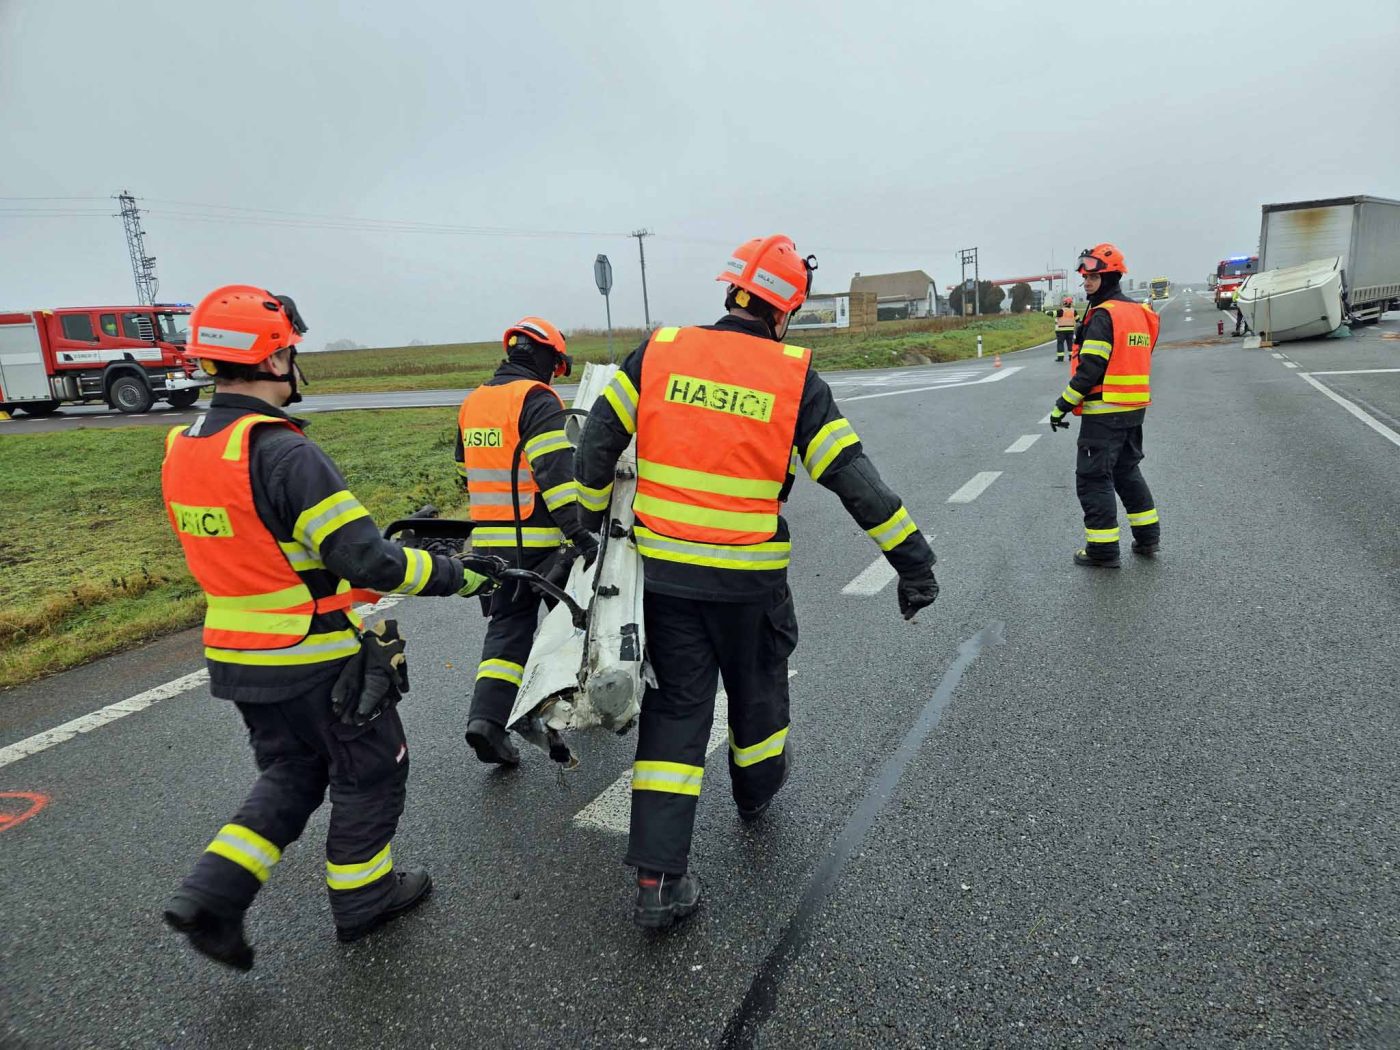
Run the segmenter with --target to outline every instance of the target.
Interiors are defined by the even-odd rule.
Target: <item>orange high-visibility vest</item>
[[[1151,402],[1150,383],[1151,359],[1160,328],[1160,317],[1138,303],[1119,300],[1110,300],[1088,309],[1083,320],[1086,332],[1094,310],[1107,310],[1113,325],[1113,340],[1108,352],[1108,366],[1102,383],[1094,387],[1073,413],[1095,415],[1146,408]],[[1075,343],[1070,358],[1071,377],[1077,369],[1081,352],[1102,354],[1104,349]]]
[[[811,351],[749,335],[696,328],[662,328],[653,335],[645,351],[637,412],[638,481],[633,507],[639,523],[660,536],[702,544],[749,545],[770,541],[777,531],[781,491],[788,475],[799,408]]]
[[[563,402],[548,384],[534,380],[523,379],[503,384],[477,387],[463,402],[459,412],[459,425],[463,444],[472,522],[509,522],[514,520],[511,490],[512,453],[520,441],[519,421],[525,398],[534,389],[549,391],[563,409]],[[531,516],[539,489],[523,449],[519,457],[517,486],[521,521]]]
[[[351,629],[310,636],[313,615],[339,611],[350,613],[352,603],[379,599],[375,592],[350,588],[345,582],[332,594],[324,582],[313,584],[293,568],[287,552],[262,521],[254,504],[249,455],[252,428],[261,425],[285,426],[301,432],[292,422],[281,418],[255,414],[242,417],[226,429],[207,437],[186,435],[184,426],[169,432],[162,469],[162,490],[168,517],[182,547],[190,571],[205,593],[207,605],[203,634],[208,658],[238,663],[274,663],[280,665],[316,663],[352,655],[360,646]],[[246,658],[236,651],[286,650],[271,658]]]
[[[1064,307],[1058,313],[1056,320],[1056,331],[1069,330],[1073,330],[1076,325],[1075,311],[1069,307]]]

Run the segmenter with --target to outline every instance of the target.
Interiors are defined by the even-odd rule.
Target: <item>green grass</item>
[[[0,437],[0,522],[6,541],[0,560],[5,586],[0,592],[0,689],[13,686],[200,622],[204,600],[188,572],[163,510],[159,488],[165,428],[145,426]],[[455,417],[451,409],[410,409],[316,415],[309,432],[339,464],[350,486],[381,525],[430,501],[449,514],[465,506],[452,463]]]
[[[984,336],[984,354],[1005,353],[1053,339],[1053,321],[1043,314],[1030,313],[978,319],[944,318],[880,323],[874,332],[820,331],[793,333],[791,341],[811,347],[817,368],[828,370],[879,367],[975,358],[977,334]],[[491,342],[336,351],[305,355],[300,359],[311,382],[307,394],[470,388],[490,376],[502,358],[501,345]],[[608,361],[607,335],[590,330],[568,334],[568,346],[577,363]],[[615,356],[620,360],[641,342],[644,333],[638,328],[614,331]]]

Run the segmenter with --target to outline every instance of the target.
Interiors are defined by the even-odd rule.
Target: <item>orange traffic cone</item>
[[[995,355],[994,368],[1001,368],[1002,366],[999,353]]]

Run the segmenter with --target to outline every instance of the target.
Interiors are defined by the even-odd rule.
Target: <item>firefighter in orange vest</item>
[[[1133,536],[1132,551],[1143,556],[1153,556],[1159,548],[1160,527],[1158,510],[1139,465],[1143,457],[1143,424],[1150,399],[1151,360],[1161,322],[1156,314],[1124,295],[1119,286],[1127,271],[1121,252],[1106,242],[1083,252],[1078,263],[1089,305],[1071,356],[1071,378],[1051,413],[1051,429],[1068,428],[1067,414],[1081,415],[1075,484],[1084,515],[1086,545],[1074,553],[1075,564],[1093,567],[1116,567],[1120,564],[1117,501],[1123,502]]]
[[[1077,323],[1072,297],[1067,295],[1062,300],[1061,308],[1054,314],[1056,339],[1056,362],[1063,362],[1072,350],[1073,338]]]
[[[551,382],[572,373],[565,338],[553,324],[539,317],[526,317],[505,331],[503,341],[507,357],[490,380],[472,392],[461,404],[456,451],[457,469],[469,492],[473,550],[504,556],[525,568],[546,571],[579,553],[591,560],[599,543],[578,521],[572,447],[564,432],[564,406]],[[483,611],[490,616],[468,716],[466,740],[483,763],[515,765],[520,755],[505,726],[517,693],[538,622],[541,596],[530,587],[506,586],[483,599]]]
[[[644,564],[646,646],[657,683],[644,693],[632,780],[632,815],[626,862],[639,870],[634,920],[643,927],[664,927],[696,910],[702,890],[688,863],[719,679],[729,697],[728,768],[737,813],[746,823],[761,817],[792,771],[787,662],[798,640],[795,608],[786,578],[790,549],[788,526],[779,513],[801,462],[813,480],[833,491],[898,573],[898,604],[907,620],[938,595],[933,553],[900,499],[881,479],[804,348],[783,343],[790,319],[808,294],[816,260],[799,256],[790,238],[779,234],[740,245],[717,279],[727,284],[726,315],[709,327],[660,328],[626,359],[591,411],[575,456],[582,518],[597,529],[608,505],[616,461],[636,435],[635,539]]]
[[[216,380],[208,413],[168,435],[161,483],[168,516],[207,603],[203,639],[212,695],[237,704],[260,774],[240,811],[220,829],[166,908],[163,917],[206,956],[242,971],[251,968],[254,954],[244,935],[243,915],[289,845],[298,838],[329,787],[332,809],[326,844],[326,879],[338,938],[352,942],[425,900],[433,885],[426,871],[396,869],[390,847],[404,803],[409,759],[403,726],[393,704],[407,684],[402,639],[392,621],[366,629],[351,603],[377,599],[380,592],[425,595],[471,594],[486,581],[459,561],[385,541],[328,456],[304,434],[305,423],[287,415],[283,406],[300,401],[295,348],[306,328],[292,300],[251,286],[227,286],[210,293],[192,313],[187,349]]]

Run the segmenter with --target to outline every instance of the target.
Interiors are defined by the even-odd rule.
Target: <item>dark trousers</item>
[[[1071,328],[1070,330],[1056,330],[1056,361],[1065,360],[1071,353],[1072,349],[1074,332]]]
[[[1120,498],[1127,513],[1134,540],[1147,545],[1159,542],[1160,523],[1151,492],[1139,466],[1144,457],[1142,424],[1123,426],[1086,416],[1082,418],[1077,450],[1076,489],[1084,514],[1087,553],[1093,557],[1108,559],[1118,556],[1119,530],[1117,518],[1117,502]]]
[[[331,682],[295,700],[270,704],[236,704],[246,726],[260,775],[232,821],[221,829],[184,883],[184,890],[207,906],[227,912],[246,910],[278,861],[281,851],[298,839],[329,788],[332,808],[326,847],[328,890],[334,919],[339,926],[357,925],[379,913],[394,884],[390,844],[404,805],[409,764],[405,734],[396,710],[390,710],[364,727],[344,726],[331,716]]]
[[[633,784],[630,833],[626,864],[677,875],[687,871],[697,803],[709,746],[719,679],[727,692],[729,769],[733,798],[745,809],[761,805],[777,792],[786,769],[789,714],[787,659],[797,644],[797,623],[791,594],[785,586],[770,599],[751,603],[708,602],[646,592],[645,602],[646,647],[658,684],[647,689],[642,702]]]
[[[1235,310],[1235,322],[1234,335],[1240,335],[1249,331],[1248,325],[1241,310],[1237,308]]]
[[[511,581],[499,588],[482,603],[490,619],[486,633],[469,711],[469,718],[484,718],[501,725],[505,725],[519,689],[525,661],[528,657],[539,621],[541,595],[529,586]],[[527,550],[522,559],[523,568],[543,571],[556,554],[556,548],[543,550]],[[504,551],[505,556],[511,560],[514,551]]]

